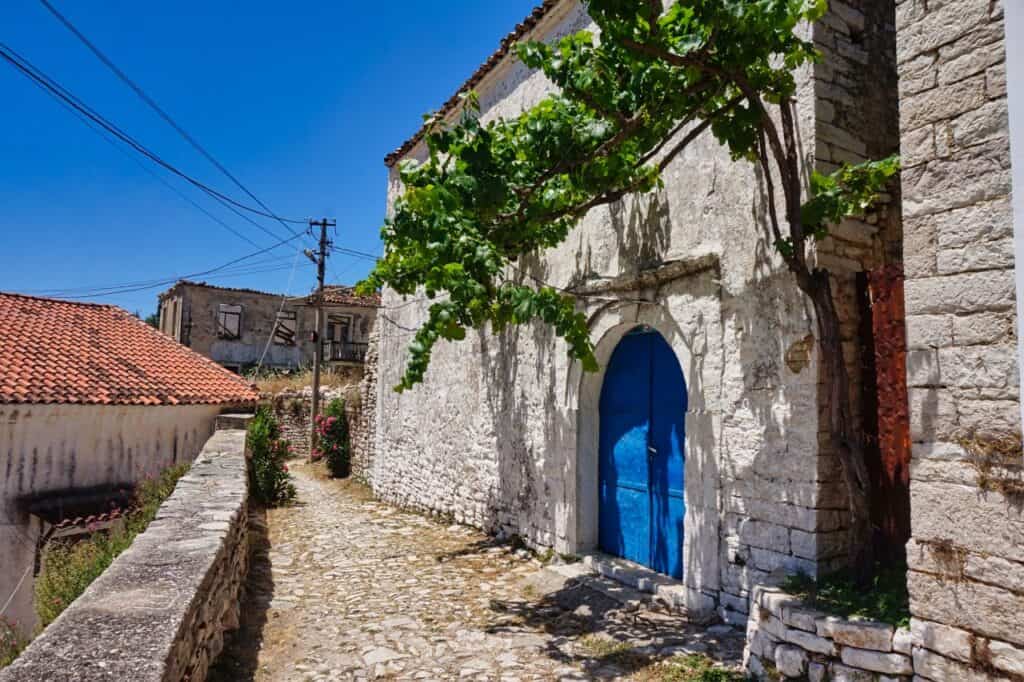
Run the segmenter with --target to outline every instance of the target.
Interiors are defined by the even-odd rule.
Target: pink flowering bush
[[[253,496],[260,502],[269,506],[275,506],[292,501],[297,494],[286,461],[292,452],[289,442],[280,437],[280,429],[270,411],[265,407],[261,407],[249,425],[248,434],[248,446],[251,453],[250,466],[250,483]]]
[[[26,645],[26,640],[19,632],[15,624],[0,615],[0,668],[5,667],[15,660]]]
[[[350,473],[350,446],[347,419],[345,413],[345,402],[339,398],[331,401],[322,415],[318,415],[316,421],[316,429],[318,436],[318,447],[313,450],[313,459],[325,459],[330,475],[335,478],[347,477]]]

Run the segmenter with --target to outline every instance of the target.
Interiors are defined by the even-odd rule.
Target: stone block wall
[[[311,412],[311,393],[307,395],[300,391],[289,391],[271,395],[261,396],[261,400],[271,409],[273,415],[279,426],[282,438],[288,440],[296,457],[308,458],[310,454],[310,447],[309,442],[311,430],[310,420]]]
[[[807,607],[798,599],[776,588],[757,587],[752,593],[751,612],[747,625],[747,645],[744,655],[744,666],[756,680],[798,679],[822,682],[826,680],[845,681],[884,681],[909,680],[914,671],[913,645],[915,638],[925,636],[920,632],[872,621],[840,618]]]
[[[1011,169],[1004,4],[998,0],[900,0],[897,11],[904,194],[908,375],[913,456],[911,471],[912,540],[908,547],[911,610],[923,634],[914,654],[917,674],[930,680],[1019,679],[1024,673],[1024,631],[1018,615],[1024,607],[1024,518],[1020,412],[1015,300],[1014,219],[1011,204]]]
[[[379,348],[379,331],[376,327],[371,333],[364,368],[363,378],[359,386],[359,398],[358,403],[351,405],[349,419],[351,451],[351,469],[353,477],[366,483],[371,483],[371,474],[376,447],[377,399],[377,383]]]
[[[82,680],[161,682],[204,679],[209,666],[222,649],[225,632],[238,627],[240,593],[247,569],[247,480],[244,430],[216,431],[148,528],[10,666],[0,672],[0,682],[76,682]]]
[[[262,403],[269,406],[281,430],[281,436],[292,445],[294,457],[308,458],[310,454],[311,417],[312,409],[311,401],[312,395],[311,387],[300,391],[287,391],[272,395],[268,394],[262,396]],[[353,468],[357,461],[366,462],[373,441],[366,435],[373,432],[373,415],[365,416],[362,408],[364,404],[375,405],[375,360],[371,381],[374,397],[366,402],[363,394],[365,382],[361,382],[358,394],[352,386],[344,389],[322,389],[320,409],[324,409],[335,398],[344,399],[352,446]],[[371,374],[368,363],[364,371]]]
[[[911,618],[910,628],[897,628],[890,624],[860,619],[844,619],[809,608],[798,599],[777,588],[758,587],[752,593],[751,614],[747,624],[747,644],[744,654],[744,667],[757,680],[797,679],[819,682],[827,680],[893,682],[897,680],[921,682],[960,682],[1019,681],[1024,675],[1024,661],[1018,648],[1006,642],[981,636],[974,632],[919,618]],[[1013,622],[1013,613],[1004,613],[1005,623]],[[997,608],[996,604],[986,603],[977,608]]]

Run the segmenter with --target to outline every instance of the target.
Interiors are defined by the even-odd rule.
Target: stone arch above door
[[[575,364],[569,386],[579,386],[575,400],[577,407],[577,448],[575,466],[575,549],[580,552],[594,551],[598,545],[598,464],[600,441],[600,397],[606,368],[613,352],[627,332],[643,324],[658,332],[672,348],[687,382],[688,394],[686,458],[686,533],[683,545],[684,583],[687,587],[687,608],[695,612],[706,612],[714,607],[714,597],[720,586],[719,561],[718,438],[719,414],[708,406],[718,402],[708,398],[719,391],[719,380],[715,372],[706,370],[704,359],[709,353],[709,345],[701,334],[700,316],[674,316],[671,296],[666,301],[655,303],[624,301],[607,305],[591,317],[592,338],[596,340],[595,351],[601,370],[593,373],[584,372]],[[710,350],[717,358],[714,366],[719,366],[721,347]],[[716,330],[720,329],[717,316],[711,321]],[[713,308],[717,314],[718,302],[716,298]]]

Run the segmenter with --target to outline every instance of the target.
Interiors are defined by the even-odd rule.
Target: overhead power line
[[[379,257],[372,254],[344,247],[334,246],[330,249],[335,252],[375,262],[379,261]]]
[[[236,264],[266,253],[281,245],[296,240],[305,234],[300,233],[284,239],[273,245],[231,260],[216,267],[201,271],[180,275],[176,275],[135,285],[113,285],[106,287],[98,287],[88,292],[61,297],[69,299],[83,299],[129,293],[153,289],[168,285],[184,279],[191,279],[211,275],[224,270]]]
[[[106,132],[77,110],[61,99],[53,98],[66,110],[105,142],[129,159],[145,172],[179,197],[229,232],[253,246],[259,247],[260,245],[225,222],[188,196],[161,176],[137,157],[131,154],[123,147],[117,144]],[[48,95],[53,96],[41,83],[33,80],[32,84]]]
[[[287,221],[276,214],[176,121],[151,97],[77,28],[71,21],[60,12],[47,0],[40,0],[44,7],[95,55],[109,69],[199,153],[263,209],[269,216],[276,220],[290,233],[297,234],[296,230],[290,227],[287,223],[296,221]]]
[[[187,174],[168,162],[90,107],[77,97],[4,43],[0,43],[0,57],[9,63],[26,77],[42,86],[52,95],[78,111],[142,155],[228,206],[257,215],[293,223],[305,223],[305,221],[280,218],[274,214],[257,209],[237,201]],[[246,220],[275,238],[279,237],[246,216]],[[292,233],[299,237],[304,233]]]

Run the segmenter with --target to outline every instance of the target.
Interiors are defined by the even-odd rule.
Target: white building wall
[[[562,245],[516,264],[530,285],[539,280],[565,289],[584,284],[591,295],[580,304],[589,316],[599,358],[606,363],[623,333],[642,323],[659,330],[675,351],[688,385],[684,567],[690,608],[704,609],[718,601],[725,617],[745,621],[747,591],[778,568],[815,574],[834,565],[845,549],[846,514],[836,458],[823,453],[819,445],[819,376],[814,324],[809,305],[775,255],[765,222],[767,213],[762,184],[751,165],[735,162],[707,135],[666,169],[664,190],[591,212]],[[416,327],[425,319],[429,301],[403,298],[385,290],[381,312],[376,451],[370,478],[375,493],[389,502],[442,514],[504,535],[519,534],[530,544],[575,553],[595,548],[597,533],[597,406],[602,374],[584,375],[549,329],[539,325],[516,326],[501,334],[471,332],[463,343],[438,342],[424,383],[401,395],[392,391],[404,369],[406,348]],[[477,86],[484,118],[516,115],[551,91],[548,80],[508,59]],[[806,158],[815,158],[816,142],[814,71],[809,67],[799,73],[799,127]],[[533,37],[549,40],[591,24],[579,3],[565,2],[536,28]],[[391,169],[389,201],[401,192],[396,169]],[[409,156],[422,158],[422,145]]]
[[[174,464],[193,460],[213,431],[215,417],[223,410],[221,405],[152,406],[96,405],[20,405],[0,404],[0,549],[0,608],[13,595],[10,605],[2,615],[31,630],[35,622],[32,600],[33,585],[32,574],[36,551],[36,542],[42,529],[39,520],[26,512],[21,502],[27,497],[48,492],[117,484],[132,485]]]

